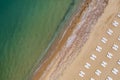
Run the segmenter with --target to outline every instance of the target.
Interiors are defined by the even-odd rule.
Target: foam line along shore
[[[57,45],[54,49],[52,53],[54,53],[54,55],[52,55],[49,57],[48,58],[40,69],[38,69],[36,76],[34,79],[34,80],[38,80],[40,77],[40,80],[44,79],[45,80],[49,79],[53,80],[57,80],[55,79],[60,75],[62,70],[64,69],[66,64],[69,64],[70,61],[74,59],[77,54],[74,54],[78,52],[76,51],[80,51],[80,49],[86,41],[91,30],[93,26],[97,20],[101,15],[103,12],[105,7],[106,7],[108,0],[100,0],[102,1],[96,0],[98,1],[91,0],[87,0],[83,6],[81,10],[73,19],[74,19],[72,23],[69,23],[72,25],[69,25],[69,29],[67,30],[65,34],[62,38],[64,39],[60,40],[56,45]],[[75,34],[79,37],[73,36],[75,37],[70,37],[74,35],[74,34]],[[72,43],[72,44],[70,43],[71,41]],[[68,46],[65,45],[67,44]],[[44,71],[44,75],[43,73]]]
[[[53,54],[53,51],[57,48],[54,46],[56,46],[61,42],[63,37],[65,36],[63,35],[67,33],[65,32],[69,30],[70,32],[71,28],[70,29],[68,25],[71,25],[72,21],[74,21],[75,17],[79,14],[77,13],[80,12],[82,10],[81,7],[83,4],[81,4],[85,1],[83,0],[77,0],[79,1],[75,1],[74,6],[74,10],[73,8],[71,13],[71,10],[70,13],[69,13],[65,16],[69,18],[66,18],[64,22],[61,23],[59,29],[57,31],[56,35],[54,37],[53,42],[50,42],[53,44],[49,46],[51,47],[48,48],[48,50],[46,50],[47,55],[43,57],[45,58],[43,60],[39,62],[39,59],[37,64],[40,64],[36,66],[38,67],[35,66],[35,69],[33,69],[33,72],[31,72],[34,77],[35,80],[39,78],[37,77],[39,77],[43,74],[44,70],[44,68],[45,70],[48,65],[49,65],[50,60],[53,60],[50,58],[55,56],[55,54]],[[30,78],[31,79],[34,79],[32,78],[31,77],[30,75]],[[86,6],[85,4],[84,6]],[[70,14],[72,13],[72,15]],[[48,60],[49,62],[47,62]]]

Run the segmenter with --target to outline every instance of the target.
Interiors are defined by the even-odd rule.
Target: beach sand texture
[[[120,67],[118,63],[116,62],[118,62],[120,58],[120,53],[119,55],[120,49],[117,50],[117,51],[113,49],[113,45],[116,44],[119,46],[120,45],[120,41],[118,39],[120,35],[120,26],[116,27],[115,27],[111,24],[115,21],[118,21],[120,24],[120,17],[118,17],[120,10],[120,0],[115,0],[117,1],[111,0],[109,0],[108,4],[104,11],[104,12],[97,22],[93,29],[92,30],[88,39],[84,46],[79,53],[79,54],[73,62],[73,63],[69,65],[63,73],[57,80],[110,80],[119,80],[120,78],[120,74],[119,72],[115,74],[112,72],[114,68],[115,69],[119,71],[120,69]],[[107,32],[110,28],[113,32],[113,34],[111,35],[107,34]],[[99,46],[102,48],[101,52],[97,51],[96,52],[96,47]],[[85,73],[84,77],[81,77],[80,75],[80,71],[83,71]],[[107,41],[108,42],[104,43],[101,41],[103,37],[107,39]],[[90,59],[91,55],[95,55],[96,56],[95,60]],[[110,59],[109,60],[108,53],[109,53],[110,53],[114,56]],[[102,66],[101,64],[103,61],[107,63],[105,66]],[[86,68],[85,67],[86,63],[90,64],[90,67]],[[96,75],[96,70],[99,70],[98,73],[98,75]],[[100,75],[99,76],[99,72],[100,70]]]
[[[51,55],[44,63],[36,72],[34,76],[33,80],[90,80],[91,77],[98,80],[105,80],[110,74],[115,80],[119,80],[120,78],[120,76],[115,76],[110,72],[115,66],[116,64],[116,68],[120,69],[120,67],[114,62],[117,61],[119,58],[120,60],[119,54],[117,54],[120,51],[119,50],[116,52],[111,49],[111,46],[115,44],[119,44],[119,42],[116,38],[120,35],[119,31],[119,27],[116,29],[112,24],[113,20],[115,19],[119,21],[120,18],[117,16],[120,11],[120,5],[119,7],[120,1],[120,0],[115,0],[117,1],[111,0],[88,0],[84,5],[86,4],[86,6],[83,6],[83,10],[81,10],[82,12],[76,15],[68,30],[67,30],[62,38],[63,39],[59,41],[57,45],[53,51],[53,54],[55,54],[55,55]],[[112,60],[112,62],[106,58],[107,53],[108,51],[114,53],[116,53],[115,57]],[[107,63],[108,61],[108,67],[104,68],[101,66],[100,65],[100,64],[104,59]],[[89,62],[92,66],[90,70],[84,68],[84,64],[87,62]],[[92,54],[96,54],[97,58],[98,57],[96,61],[94,62],[89,58]],[[108,36],[108,35],[106,32],[109,28],[113,30],[113,32],[115,32],[112,36]],[[102,76],[97,76],[93,73],[98,69],[104,73],[100,75]],[[81,70],[85,71],[85,75],[86,74],[84,78],[82,78],[79,76],[80,70]],[[103,50],[101,53],[96,51],[97,44],[98,46],[102,46]],[[101,40],[102,37],[106,37],[108,40],[107,44],[102,43]],[[44,69],[44,64],[46,64],[45,67]],[[49,64],[45,63],[48,62]]]

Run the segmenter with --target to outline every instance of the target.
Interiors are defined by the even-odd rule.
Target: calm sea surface
[[[53,37],[56,33],[58,29],[60,24],[65,21],[66,16],[68,16],[69,17],[71,10],[75,10],[77,3],[81,0],[0,0],[0,80],[27,80],[27,77],[31,71],[31,70],[38,59],[43,59],[41,58],[45,55],[44,52],[51,41]]]

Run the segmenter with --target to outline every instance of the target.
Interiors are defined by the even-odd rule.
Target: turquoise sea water
[[[46,54],[43,54],[48,45],[51,41],[59,27],[59,26],[65,19],[67,15],[70,11],[70,9],[74,9],[76,8],[75,5],[81,0],[0,0],[0,80],[27,80],[27,76],[30,74],[31,70],[38,59],[42,59],[42,57]]]

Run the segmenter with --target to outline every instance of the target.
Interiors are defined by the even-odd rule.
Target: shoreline
[[[63,39],[60,39],[64,37],[63,33],[64,34],[65,34],[69,28],[68,26],[70,25],[70,22],[71,24],[74,18],[75,20],[74,16],[75,18],[77,14],[78,15],[80,12],[82,14],[83,9],[82,8],[78,8],[75,13],[74,12],[67,23],[65,23],[65,27],[60,30],[61,31],[57,33],[59,34],[55,36],[58,36],[54,38],[56,39],[52,40],[55,42],[52,42],[52,46],[51,44],[47,52],[47,53],[44,57],[39,63],[41,64],[37,65],[37,70],[35,67],[36,70],[33,72],[31,72],[32,75],[32,79],[31,76],[29,78],[30,80],[33,79],[34,80],[33,77],[36,73],[45,63],[48,59],[47,58],[51,57],[53,54],[52,54],[54,46],[55,46],[59,43],[61,43],[59,42]],[[84,3],[85,5],[84,1],[85,3],[85,0],[81,3],[83,4],[79,3],[78,7],[79,5],[80,7],[84,5],[84,8],[85,7]],[[48,63],[47,65],[49,65]],[[87,4],[87,3],[86,2],[86,4]],[[80,10],[80,11],[79,12],[79,10]],[[62,26],[63,26],[63,25],[62,24]],[[54,55],[54,56],[55,56],[56,55]],[[38,61],[39,61],[39,60],[38,59]],[[47,67],[47,66],[46,65],[46,67]],[[44,71],[44,70],[43,69],[43,71]],[[41,72],[41,74],[42,74],[42,73]]]
[[[66,35],[62,36],[64,33],[61,34],[59,38],[58,37],[55,41],[55,42],[49,50],[48,53],[50,50],[50,54],[46,54],[48,55],[43,59],[43,63],[42,64],[33,75],[33,79],[31,80],[37,80],[41,77],[43,77],[39,80],[43,80],[41,79],[44,78],[44,74],[45,72],[49,72],[48,75],[49,76],[51,76],[52,80],[54,75],[52,76],[49,74],[54,74],[54,70],[56,73],[55,69],[51,70],[50,72],[50,68],[53,68],[51,67],[55,68],[57,66],[57,68],[61,66],[57,65],[58,62],[58,64],[62,64],[64,61],[65,60],[66,62],[66,58],[64,57],[67,57],[68,58],[67,61],[71,55],[73,56],[71,53],[76,50],[72,47],[66,48],[66,52],[68,49],[72,49],[69,51],[71,51],[68,55],[64,54],[60,54],[60,49],[62,52],[62,47],[66,46],[65,45],[65,43],[72,34],[73,33],[77,33],[76,32],[74,32],[79,30],[82,33],[79,33],[77,32],[78,35],[81,36],[81,39],[86,40],[84,41],[80,40],[80,43],[81,41],[84,42],[84,43],[81,44],[81,46],[82,48],[83,44],[86,42],[87,38],[89,37],[87,37],[90,32],[88,31],[90,31],[92,27],[90,27],[89,26],[89,30],[88,27],[83,27],[84,28],[79,27],[79,29],[76,29],[76,30],[75,29],[78,23],[83,21],[82,20],[82,19],[84,16],[86,11],[88,11],[85,9],[88,9],[88,6],[91,2],[91,0],[88,0],[90,1],[83,3],[87,5],[84,5],[84,8],[83,6],[81,10],[77,15],[77,16],[75,15],[74,19],[73,17],[73,22],[69,24],[71,24],[68,30],[66,31],[65,29],[65,34]],[[74,46],[76,45],[72,45],[74,44],[78,44],[79,42],[75,42],[73,38],[73,43],[73,44],[69,44],[73,46]],[[52,49],[54,49],[54,45],[55,46],[59,43],[60,45],[55,48],[55,50]],[[61,58],[60,59],[57,57],[58,55],[62,57],[64,58]],[[88,29],[87,33],[85,32],[82,32],[83,31],[87,30],[85,29]],[[56,59],[54,58],[58,58],[59,59],[56,63]],[[76,40],[79,41],[79,39],[78,39],[75,37]],[[100,14],[98,14],[99,16],[96,17],[98,18],[100,15]],[[62,38],[60,41],[59,39],[60,38],[62,37]],[[77,46],[75,47],[80,47],[80,44],[79,46]],[[61,60],[62,59],[63,59],[63,61],[62,63]],[[73,29],[74,30],[76,31],[73,32]],[[74,55],[74,58],[76,55],[78,54]],[[57,42],[57,39],[59,40]],[[54,65],[52,64],[55,63]],[[79,20],[80,18],[81,20]],[[92,24],[90,25],[92,26]],[[47,58],[49,59],[46,59]]]

